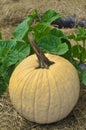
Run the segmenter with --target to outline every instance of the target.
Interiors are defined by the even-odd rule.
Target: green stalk
[[[43,52],[34,41],[35,40],[30,40],[30,44],[33,49],[34,50],[36,55],[38,59],[39,66],[36,68],[44,68],[48,69],[50,65],[54,64],[54,62],[49,60],[45,55]],[[29,37],[29,39],[30,39],[30,38]]]

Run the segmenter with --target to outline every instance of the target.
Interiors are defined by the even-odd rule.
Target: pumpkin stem
[[[54,62],[49,60],[44,54],[43,52],[33,40],[32,41],[31,39],[30,44],[34,50],[36,55],[38,59],[39,65],[37,68],[47,68],[48,69],[50,65],[54,64]]]

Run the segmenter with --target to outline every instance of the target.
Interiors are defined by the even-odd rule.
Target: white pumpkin
[[[35,54],[30,56],[25,59],[17,66],[12,75],[9,84],[9,92],[11,100],[16,110],[23,116],[30,121],[31,121],[43,124],[52,123],[60,120],[66,117],[73,109],[76,104],[79,97],[80,85],[79,78],[76,70],[74,66],[68,61],[62,57],[60,56],[50,54],[46,54],[46,57],[50,60],[54,62],[54,64],[50,65],[48,69],[44,68],[37,68],[38,64],[38,60]]]

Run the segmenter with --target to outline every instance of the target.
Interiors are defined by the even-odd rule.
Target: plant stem
[[[30,44],[34,50],[36,55],[38,59],[39,66],[36,68],[44,68],[48,69],[50,65],[54,64],[54,62],[49,60],[44,54],[43,52],[33,40],[29,42],[31,43]]]

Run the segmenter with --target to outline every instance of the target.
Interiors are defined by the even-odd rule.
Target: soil
[[[37,9],[41,15],[44,11],[45,11],[49,9],[53,9],[60,13],[66,17],[71,15],[76,14],[78,20],[86,20],[86,0],[49,0],[51,1],[43,0],[44,1],[38,0],[0,0],[0,32],[2,33],[3,39],[7,39],[12,38],[12,33],[15,27],[25,19],[25,18],[32,10]],[[1,96],[0,99],[0,130],[86,130],[86,86],[81,85],[80,94],[80,96],[78,102],[73,110],[69,115],[69,116],[62,120],[58,122],[48,125],[41,125],[39,124],[33,123],[23,118],[14,108],[11,103],[8,91]],[[71,29],[62,29],[63,32],[67,34],[72,33],[76,33],[77,29],[75,28]]]

